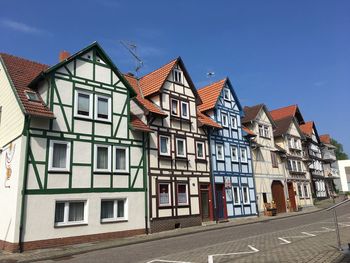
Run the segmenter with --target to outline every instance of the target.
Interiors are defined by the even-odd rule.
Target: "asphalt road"
[[[59,262],[85,263],[98,262],[137,263],[142,262],[154,263],[167,262],[171,263],[198,262],[214,263],[241,262],[350,262],[343,254],[336,249],[336,241],[335,226],[333,222],[333,212],[322,211],[298,216],[226,228],[155,241],[96,251],[65,258],[47,260],[46,263]],[[337,209],[342,244],[344,245],[350,242],[350,202]]]

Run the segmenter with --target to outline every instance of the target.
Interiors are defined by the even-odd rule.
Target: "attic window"
[[[40,102],[40,100],[38,96],[35,92],[30,92],[26,91],[26,95],[29,100],[31,101]]]
[[[178,83],[182,83],[182,72],[180,70],[174,69],[173,73],[174,75],[174,81]]]

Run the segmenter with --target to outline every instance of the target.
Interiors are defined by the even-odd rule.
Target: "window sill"
[[[116,219],[112,218],[114,219],[105,219],[100,221],[101,224],[106,224],[117,223],[128,222],[128,219]]]
[[[111,120],[109,119],[103,119],[95,118],[94,121],[100,123],[111,124]]]
[[[86,222],[79,222],[73,223],[75,222],[70,222],[68,223],[55,223],[54,227],[57,228],[68,227],[81,226],[85,226],[89,224]]]

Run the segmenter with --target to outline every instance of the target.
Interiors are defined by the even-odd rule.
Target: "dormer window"
[[[229,89],[225,88],[224,91],[224,99],[230,101],[230,93]]]
[[[173,71],[174,77],[174,81],[178,83],[182,83],[182,72],[180,70],[174,69]]]
[[[26,91],[26,95],[28,99],[28,100],[36,102],[40,102],[39,95],[38,97],[37,93],[28,91]]]

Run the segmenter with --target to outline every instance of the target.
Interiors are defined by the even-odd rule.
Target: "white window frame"
[[[247,148],[240,148],[240,156],[241,162],[246,163],[248,162],[248,158],[247,154],[248,154]],[[245,152],[245,158],[242,158],[242,153]]]
[[[69,172],[70,170],[70,166],[71,148],[71,142],[67,141],[51,140],[50,139],[49,152],[49,171],[54,171]],[[66,152],[66,167],[64,168],[53,167],[53,156],[54,144],[65,144],[67,145]]]
[[[175,138],[176,153],[176,157],[186,158],[187,154],[187,150],[186,139],[184,138]],[[178,141],[182,141],[184,144],[184,154],[182,155],[181,156],[178,152]]]
[[[222,126],[224,127],[228,127],[228,114],[225,113],[221,113],[222,122]]]
[[[55,217],[56,215],[54,213],[54,226],[56,227],[60,227],[76,225],[88,224],[88,209],[87,200],[84,200],[79,199],[75,200],[55,200],[55,205],[54,210],[56,213],[56,204],[59,203],[64,203],[64,221],[62,222],[55,222]],[[84,204],[84,219],[80,221],[69,221],[69,205],[70,203],[74,203],[77,202],[83,202]]]
[[[223,96],[224,94],[223,98],[224,96],[224,100],[229,101],[231,100],[230,95],[230,90],[228,88],[224,88],[223,94],[224,92]],[[227,97],[225,96],[228,95]]]
[[[173,74],[174,82],[178,83],[183,84],[183,75],[182,71],[178,69],[174,69],[173,72]],[[181,79],[176,79],[176,78],[180,78]]]
[[[186,183],[179,182],[179,184],[178,182],[176,186],[177,200],[177,205],[180,206],[185,206],[189,205],[188,187],[188,184]],[[178,190],[178,186],[181,185],[185,185],[186,189],[186,203],[179,203],[178,194],[179,194]]]
[[[196,158],[199,159],[206,159],[205,148],[205,143],[201,141],[196,141]],[[203,148],[203,156],[201,157],[198,156],[198,144],[201,144]]]
[[[231,122],[231,128],[236,129],[237,129],[237,120],[236,116],[230,116]]]
[[[242,188],[242,192],[243,204],[250,204],[250,196],[249,187],[247,186],[243,186]],[[247,200],[245,200],[244,194],[244,190],[246,189],[247,193]]]
[[[189,119],[190,118],[189,107],[189,103],[187,102],[182,101],[180,102],[181,112],[181,117],[185,119]],[[187,109],[187,116],[183,115],[183,113],[182,109],[183,105],[186,105]]]
[[[111,97],[109,96],[99,94],[95,94],[95,119],[101,121],[107,122],[111,122]],[[108,117],[107,119],[98,117],[98,99],[100,98],[107,99],[108,103]]]
[[[225,157],[224,149],[224,145],[222,144],[216,144],[216,154],[217,160],[222,161],[224,161]],[[219,158],[219,147],[222,147],[222,157]]]
[[[305,198],[309,198],[309,194],[308,185],[307,184],[303,184],[302,190],[303,192],[303,197]]]
[[[265,138],[270,138],[270,131],[269,126],[265,125],[263,125],[264,135]]]
[[[238,160],[238,148],[235,146],[231,146],[231,161],[234,162],[238,162],[239,158]],[[234,158],[233,154],[233,150],[235,150],[236,157]]]
[[[103,223],[110,222],[127,221],[128,219],[128,199],[126,198],[110,199],[106,198],[108,199],[103,198],[105,199],[101,199],[100,206],[100,222]],[[113,207],[113,218],[101,218],[102,204],[103,201],[112,201],[114,202]],[[124,201],[124,217],[118,217],[118,201]]]
[[[166,182],[158,182],[157,188],[158,198],[158,203],[159,207],[164,207],[169,206],[171,205],[171,201],[172,191],[171,184]],[[169,199],[168,203],[164,204],[161,204],[160,201],[160,186],[164,184],[164,185],[168,185],[168,194],[169,196],[168,201]]]
[[[94,147],[94,171],[97,172],[110,172],[111,170],[111,148],[113,148],[109,145],[101,144],[95,144]],[[99,147],[103,148],[107,148],[108,150],[108,165],[107,169],[98,169],[97,166],[97,150]]]
[[[240,190],[238,186],[233,186],[232,188],[233,194],[232,192],[233,196],[233,204],[235,205],[239,205],[241,204],[240,195]],[[237,197],[238,197],[236,200],[235,195],[235,188],[237,191]]]
[[[180,117],[180,101],[178,99],[170,98],[170,107],[171,115],[173,116]],[[173,111],[173,101],[176,101],[177,102],[176,113],[176,115]]]
[[[159,135],[159,154],[162,156],[171,156],[171,137],[169,136],[163,135]],[[167,142],[167,153],[162,153],[161,150],[162,149],[161,146],[161,138],[163,137],[168,139]]]
[[[114,172],[121,173],[129,173],[129,165],[130,167],[129,158],[129,147],[125,146],[121,146],[117,145],[118,146],[114,146],[113,152],[114,166]],[[125,159],[126,164],[125,166],[125,170],[117,169],[116,166],[116,150],[119,149],[124,149],[125,151],[126,158]]]
[[[74,116],[76,117],[88,119],[92,119],[93,113],[93,93],[86,91],[80,90],[76,90],[75,93],[75,99]],[[82,115],[78,113],[78,97],[80,93],[89,96],[89,115]]]

